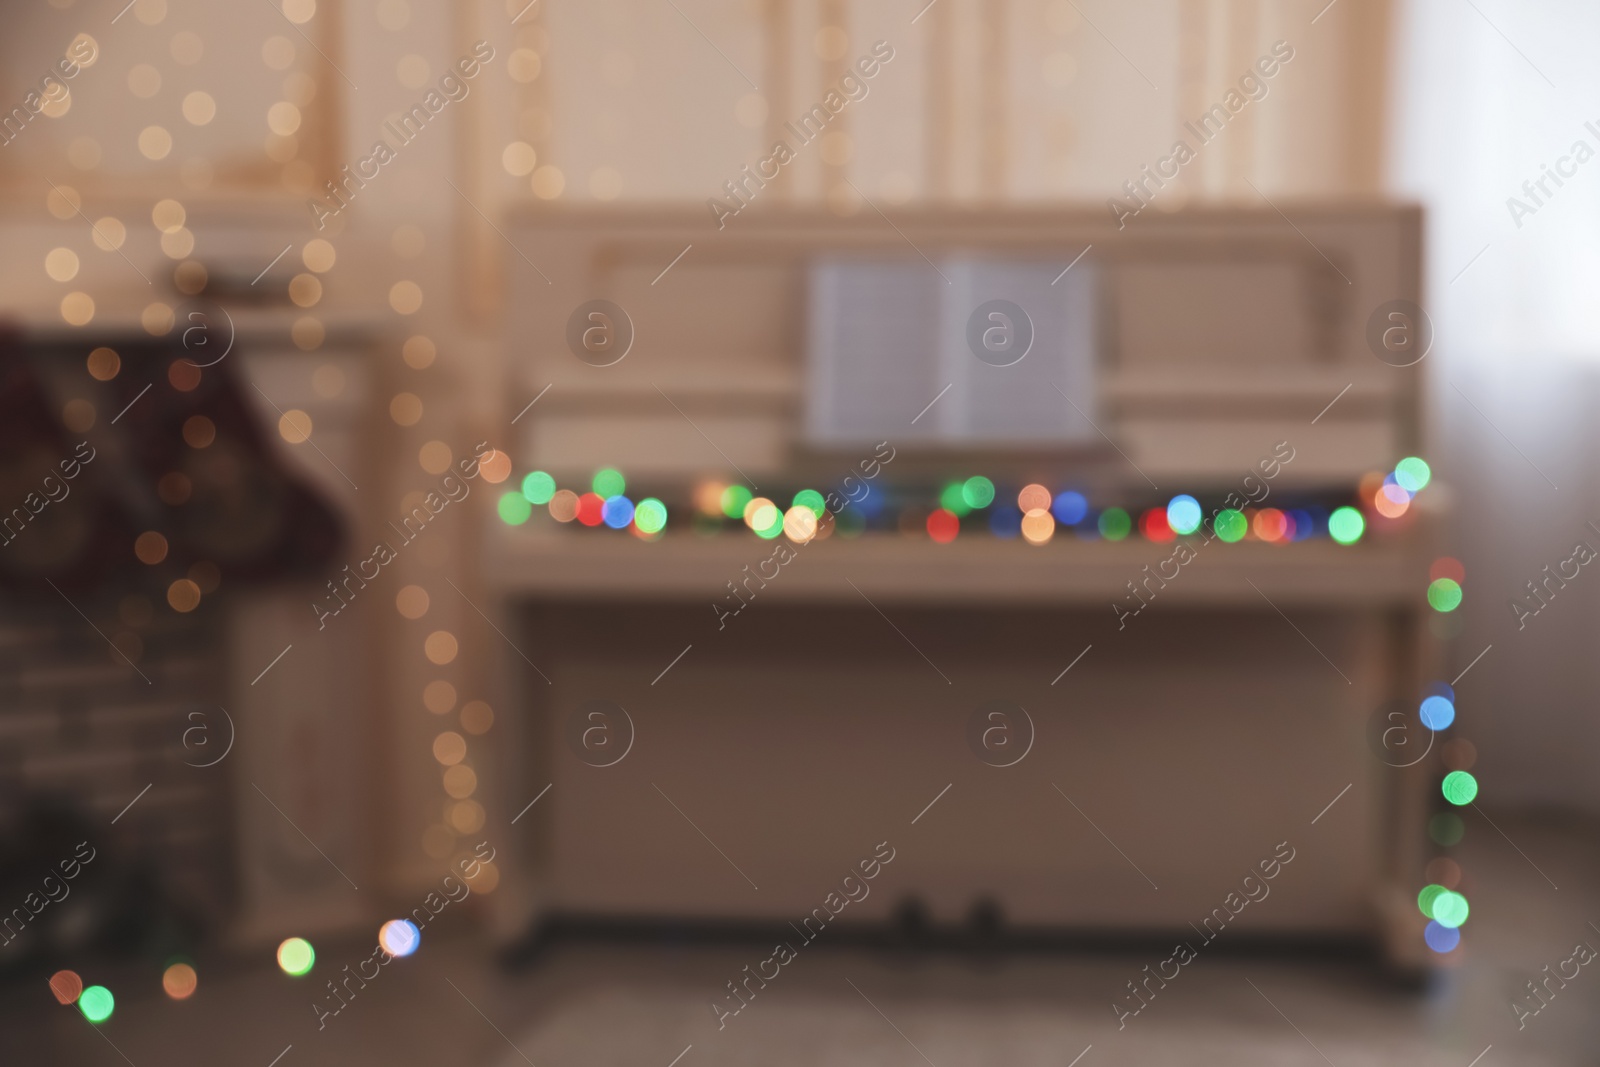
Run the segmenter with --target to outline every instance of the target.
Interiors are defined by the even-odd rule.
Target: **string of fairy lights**
[[[1422,458],[1406,457],[1387,473],[1371,472],[1357,486],[1357,503],[1332,506],[1313,500],[1291,507],[1222,506],[1213,508],[1210,520],[1196,495],[1180,494],[1163,503],[1139,507],[1095,506],[1083,491],[1031,483],[1004,495],[993,480],[980,474],[947,482],[935,491],[890,486],[868,487],[857,497],[842,487],[827,495],[811,487],[773,498],[757,495],[742,485],[705,480],[691,489],[688,519],[677,524],[710,535],[741,524],[763,540],[784,536],[799,544],[836,535],[849,539],[871,530],[891,530],[947,545],[962,536],[987,535],[1042,547],[1060,534],[1087,541],[1122,541],[1136,535],[1158,544],[1204,531],[1226,543],[1249,541],[1283,544],[1324,537],[1343,545],[1356,545],[1370,528],[1391,527],[1403,521],[1416,495],[1431,481],[1431,470]],[[510,527],[526,525],[540,507],[554,523],[627,532],[645,541],[658,541],[674,522],[667,505],[657,496],[631,497],[622,471],[608,467],[596,471],[586,487],[560,487],[552,474],[534,469],[496,501],[499,518]]]
[[[932,501],[885,487],[852,500],[806,487],[794,492],[787,508],[738,484],[705,481],[692,488],[689,527],[704,534],[742,525],[764,540],[784,536],[798,544],[885,527],[947,544],[966,532],[1043,545],[1063,530],[1085,540],[1121,541],[1136,535],[1158,544],[1201,531],[1207,522],[1200,499],[1187,493],[1174,496],[1166,504],[1142,508],[1094,507],[1085,493],[1030,483],[1003,497],[991,478],[976,475],[945,483]],[[1215,508],[1209,521],[1212,536],[1229,544],[1249,540],[1283,545],[1324,536],[1342,545],[1357,545],[1371,525],[1399,522],[1432,477],[1424,460],[1408,456],[1387,473],[1370,473],[1357,485],[1357,505]],[[498,516],[509,526],[522,526],[540,506],[558,524],[626,532],[647,542],[661,539],[670,525],[668,506],[656,496],[629,497],[625,475],[614,468],[601,468],[583,491],[560,487],[552,474],[535,469],[497,499]],[[1428,862],[1417,904],[1426,921],[1422,939],[1434,953],[1445,957],[1457,949],[1470,911],[1461,868],[1446,852],[1461,841],[1465,827],[1455,809],[1473,804],[1480,786],[1470,771],[1477,753],[1470,741],[1455,737],[1442,744],[1440,794],[1449,807],[1430,816],[1426,832],[1441,852]],[[60,1004],[74,1004],[91,1023],[103,1023],[114,1012],[114,995],[103,985],[85,986],[79,974],[65,969],[52,976],[49,984]],[[1431,564],[1425,598],[1438,619],[1449,617],[1463,602],[1464,569],[1454,558],[1442,557]],[[1436,736],[1456,726],[1456,696],[1451,684],[1436,680],[1424,686],[1417,715],[1422,725]],[[408,957],[420,947],[421,931],[410,919],[392,919],[379,927],[378,944],[392,958]],[[289,937],[277,945],[276,961],[283,974],[297,979],[313,972],[317,953],[305,937]],[[199,983],[192,961],[170,961],[162,973],[162,989],[174,1000],[188,999]],[[1434,626],[1438,636],[1454,636]]]
[[[1427,863],[1424,874],[1427,884],[1418,892],[1417,905],[1426,921],[1422,936],[1427,947],[1440,956],[1450,956],[1461,944],[1461,929],[1468,919],[1470,907],[1464,891],[1466,878],[1459,864],[1446,852],[1462,840],[1466,828],[1456,809],[1474,804],[1480,786],[1469,770],[1476,763],[1476,749],[1469,740],[1455,736],[1441,746],[1439,759],[1445,770],[1438,788],[1448,808],[1431,815],[1427,829],[1430,840],[1442,851]],[[1454,558],[1441,557],[1431,564],[1425,599],[1438,618],[1447,618],[1459,608],[1463,600],[1464,567]],[[1457,724],[1456,696],[1452,685],[1439,680],[1425,684],[1416,717],[1434,738]],[[1435,634],[1452,638],[1455,632],[1434,627]]]
[[[64,1006],[75,1005],[88,1021],[98,1024],[108,1021],[115,1009],[115,995],[106,987],[98,984],[85,986],[82,977],[73,970],[59,970],[50,977],[49,986],[57,1001]],[[378,945],[391,960],[413,955],[421,945],[421,930],[411,919],[391,919],[380,926],[377,937]],[[303,937],[289,937],[277,946],[275,956],[279,969],[289,977],[300,978],[310,974],[316,965],[316,952],[311,943]],[[187,960],[178,960],[168,963],[162,973],[162,990],[173,1000],[183,1001],[193,995],[198,986],[198,976],[193,963]]]

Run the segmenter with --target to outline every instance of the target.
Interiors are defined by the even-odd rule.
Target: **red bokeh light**
[[[576,517],[580,523],[591,527],[598,526],[603,520],[603,511],[604,499],[595,493],[589,492],[582,495],[579,499]]]
[[[926,526],[929,537],[937,543],[944,544],[952,542],[957,536],[959,532],[959,519],[954,513],[942,508],[934,511],[927,517]]]
[[[1275,508],[1264,508],[1257,512],[1252,522],[1252,526],[1258,538],[1267,542],[1276,542],[1282,540],[1287,536],[1289,521],[1283,512]]]
[[[1176,535],[1168,523],[1164,508],[1153,508],[1148,510],[1141,516],[1140,523],[1141,530],[1147,539],[1156,542],[1169,542],[1174,540]]]

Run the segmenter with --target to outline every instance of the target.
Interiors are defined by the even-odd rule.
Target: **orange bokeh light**
[[[1275,508],[1264,508],[1257,512],[1251,525],[1257,537],[1266,542],[1276,542],[1285,538],[1288,530],[1288,521],[1283,512]]]
[[[1021,532],[1024,539],[1033,545],[1042,545],[1051,540],[1055,531],[1055,519],[1048,510],[1036,509],[1026,513],[1021,523]]]
[[[168,967],[163,975],[162,982],[163,988],[169,997],[176,1000],[184,1000],[193,994],[197,987],[197,976],[193,967],[184,963],[175,963]]]
[[[1032,512],[1050,509],[1052,497],[1048,489],[1042,485],[1035,483],[1026,486],[1018,493],[1018,508],[1026,515]]]
[[[1383,483],[1373,497],[1373,508],[1381,515],[1387,518],[1396,519],[1404,515],[1410,506],[1410,494],[1397,485]]]
[[[63,970],[55,973],[48,981],[53,994],[61,1005],[68,1005],[76,1002],[83,989],[83,982],[80,976],[71,970]]]
[[[557,491],[552,497],[548,504],[548,509],[552,518],[561,523],[571,522],[577,516],[579,501],[577,494],[570,490],[561,489]]]
[[[479,463],[479,474],[487,483],[496,484],[503,482],[510,476],[512,467],[510,455],[504,452],[496,450],[485,455]]]

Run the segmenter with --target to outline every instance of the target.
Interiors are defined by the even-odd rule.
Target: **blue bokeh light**
[[[602,519],[607,526],[613,529],[622,529],[627,527],[632,521],[634,513],[634,505],[626,496],[616,495],[605,500],[602,506]]]
[[[996,536],[1006,539],[1016,538],[1020,533],[1022,518],[1022,514],[1019,509],[1013,506],[994,508],[989,515],[989,523],[991,530]]]
[[[1424,726],[1435,731],[1446,729],[1454,722],[1455,710],[1452,702],[1441,696],[1427,696],[1421,703],[1419,718]]]
[[[1460,942],[1461,936],[1459,928],[1446,927],[1435,921],[1429,921],[1425,926],[1424,939],[1429,948],[1437,953],[1444,954],[1454,950]]]
[[[1181,494],[1172,498],[1167,507],[1166,514],[1168,526],[1177,534],[1186,535],[1194,532],[1199,527],[1202,517],[1202,510],[1195,497],[1185,494]]]
[[[1067,490],[1055,495],[1051,510],[1058,523],[1069,526],[1075,525],[1083,520],[1088,512],[1088,504],[1083,494],[1071,490]]]

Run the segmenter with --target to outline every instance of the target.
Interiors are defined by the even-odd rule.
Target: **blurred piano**
[[[514,220],[516,243],[566,267],[549,287],[515,256],[507,259],[516,308],[506,365],[506,420],[550,387],[517,426],[515,480],[537,468],[580,494],[600,466],[626,472],[630,497],[659,496],[672,516],[655,538],[534,516],[488,530],[480,582],[549,682],[514,657],[508,693],[519,726],[500,778],[508,811],[555,783],[517,826],[520,899],[496,898],[539,926],[591,920],[784,922],[809,913],[854,862],[887,839],[898,858],[841,922],[889,919],[908,903],[942,929],[998,914],[1007,930],[1085,938],[1185,936],[1283,841],[1297,857],[1227,938],[1296,938],[1377,944],[1393,962],[1419,963],[1428,765],[1379,758],[1370,725],[1385,707],[1416,702],[1437,657],[1425,599],[1431,537],[1426,493],[1402,520],[1373,522],[1358,544],[1328,538],[1326,513],[1420,445],[1420,369],[1376,359],[1366,337],[1374,308],[1420,295],[1420,212],[1408,206],[1287,206],[1294,228],[1273,210],[1198,210],[1143,218],[1119,232],[1100,211],[905,211],[883,220],[798,210],[747,213],[718,233],[695,211],[538,208]],[[1046,544],[994,535],[975,512],[949,544],[923,532],[942,485],[981,473],[1001,489],[995,512],[1027,484],[1080,491],[1096,513],[1118,506],[1136,516],[1184,492],[1212,511],[1251,479],[1322,519],[1318,532],[1205,546],[1169,581],[1145,582],[1175,544],[1058,526]],[[711,483],[743,484],[785,509],[795,488],[834,489],[882,441],[894,451],[872,484],[888,512],[801,548],[734,620],[714,608],[774,547],[742,526],[693,515]],[[1026,309],[1035,337],[1021,362],[977,359],[966,338],[971,315],[1000,297]],[[570,315],[597,298],[622,307],[632,347],[611,366],[592,366],[568,349]],[[1017,709],[1032,746],[1009,767],[985,761],[968,741],[975,714],[995,700]],[[573,730],[593,701],[610,701],[615,762],[585,757]]]

